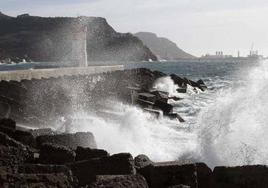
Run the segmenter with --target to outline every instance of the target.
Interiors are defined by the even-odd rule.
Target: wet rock
[[[78,180],[80,185],[85,185],[94,182],[96,175],[131,175],[135,174],[134,161],[131,155],[127,153],[121,153],[123,154],[119,154],[113,155],[109,157],[96,158],[85,161],[81,161],[70,164],[69,165],[74,175],[75,176],[76,176]]]
[[[64,146],[61,146],[48,143],[44,143],[40,148],[40,151],[39,162],[43,164],[63,164],[70,163],[75,161],[75,152],[68,148]]]
[[[192,188],[196,188],[198,187],[196,170],[196,166],[194,163],[184,162],[167,162],[163,163],[155,163],[147,166],[139,171],[145,178],[147,181],[150,188],[165,188],[170,187],[181,184],[190,186]]]
[[[151,164],[153,164],[153,162],[145,155],[139,155],[135,157],[134,160],[135,168],[140,169],[145,167]]]
[[[84,133],[80,132],[82,133],[68,134],[49,135],[38,136],[36,139],[37,145],[39,147],[44,143],[50,143],[65,146],[75,149],[79,146],[84,147],[96,148],[97,147],[94,136],[93,134],[89,132]]]
[[[268,186],[268,168],[267,166],[259,165],[254,165],[252,166],[230,167],[215,167],[213,173],[213,177],[215,185],[213,186],[216,188],[267,188]]]
[[[169,114],[171,111],[172,113],[173,107],[173,106],[165,102],[158,100],[156,100],[154,104],[154,108],[156,108],[162,110],[164,115]]]
[[[113,175],[115,176],[109,175],[106,175],[102,176],[97,176],[96,179],[95,183],[91,184],[90,187],[93,188],[100,188],[98,187],[105,188],[148,188],[147,182],[146,181],[143,176],[139,175]]]
[[[79,148],[78,146],[75,152],[76,152],[76,161],[88,160],[91,159],[95,158],[108,157],[109,155],[109,153],[107,151],[98,149],[84,148],[79,146]]]

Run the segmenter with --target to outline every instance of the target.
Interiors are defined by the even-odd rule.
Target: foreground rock
[[[94,188],[134,188],[148,188],[147,182],[146,181],[143,176],[139,175],[112,175],[114,176],[108,175],[104,175],[106,176],[97,176],[96,178],[96,182],[90,185],[92,186],[89,187]]]
[[[214,172],[213,170],[214,187],[217,188],[267,188],[268,186],[268,168],[267,166],[259,165],[254,165],[256,166],[252,166],[230,167],[215,167]]]
[[[212,179],[212,171],[204,164],[198,164],[187,162],[177,162],[173,162],[157,163],[150,164],[145,167],[140,169],[139,172],[144,176],[147,181],[150,188],[165,188],[169,187],[176,186],[186,185],[192,188],[208,188],[212,187],[211,183]]]
[[[134,161],[131,155],[126,153],[127,154],[119,154],[113,155],[109,157],[97,158],[85,161],[77,162],[74,163],[69,165],[74,174],[74,176],[76,176],[78,180],[80,185],[86,185],[91,183],[95,181],[96,175],[134,175],[136,172],[134,166]]]
[[[75,161],[75,152],[68,148],[68,147],[53,145],[54,144],[45,143],[47,144],[43,144],[40,148],[40,151],[39,162],[45,164],[63,164],[70,163]]]
[[[68,134],[49,135],[38,136],[36,139],[37,141],[37,146],[41,147],[40,146],[45,143],[49,143],[59,145],[70,147],[70,148],[75,149],[79,146],[84,147],[96,148],[97,147],[94,136],[91,132],[84,133],[80,132],[82,133]]]

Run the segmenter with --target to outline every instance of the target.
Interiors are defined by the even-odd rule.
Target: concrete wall
[[[88,75],[114,71],[119,70],[124,70],[124,66],[122,65],[115,65],[111,66],[97,66],[79,67],[65,68],[45,69],[35,69],[25,70],[5,71],[0,71],[0,81],[3,80],[9,81],[12,80],[16,81],[36,79],[56,77],[60,77],[66,75]]]

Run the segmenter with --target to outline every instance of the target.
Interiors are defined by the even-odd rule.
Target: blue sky
[[[160,36],[168,37],[178,44],[178,46],[193,54],[198,56],[207,53],[213,54],[217,50],[221,50],[228,54],[236,55],[238,50],[244,55],[248,54],[251,44],[254,43],[255,48],[259,50],[263,55],[268,56],[268,26],[267,22],[268,14],[268,0],[43,0],[0,0],[0,11],[7,14],[15,16],[24,13],[30,13],[31,15],[48,16],[78,16],[82,15],[89,16],[99,16],[107,18],[108,22],[118,31],[123,32],[127,32],[150,31],[156,33]]]

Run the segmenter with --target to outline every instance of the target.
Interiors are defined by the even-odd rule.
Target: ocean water
[[[106,150],[112,154],[122,152],[130,152],[134,157],[139,154],[144,154],[150,157],[154,161],[184,160],[201,161],[206,163],[211,167],[222,165],[268,164],[268,150],[266,146],[268,138],[268,62],[264,61],[257,63],[192,63],[188,62],[136,63],[130,62],[125,64],[126,69],[142,67],[164,72],[168,74],[174,73],[179,75],[196,81],[201,78],[208,86],[208,90],[204,92],[200,91],[197,93],[190,88],[186,94],[180,94],[175,91],[177,87],[169,77],[165,77],[160,79],[155,82],[154,87],[168,92],[173,95],[185,98],[180,101],[168,101],[174,105],[174,111],[178,112],[187,122],[181,123],[164,118],[156,119],[149,114],[136,107],[111,99],[99,102],[101,107],[99,111],[80,111],[76,109],[72,114],[74,125],[70,130],[71,132],[88,131],[92,132],[95,136],[98,147]],[[77,96],[74,100],[80,100]]]

